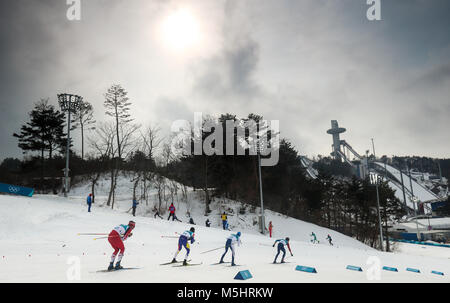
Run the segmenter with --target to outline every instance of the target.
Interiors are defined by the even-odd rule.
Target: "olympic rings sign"
[[[20,188],[13,186],[9,186],[9,192],[17,194],[20,190]]]

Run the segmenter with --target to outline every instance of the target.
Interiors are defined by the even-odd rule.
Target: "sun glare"
[[[162,31],[163,38],[165,42],[171,49],[183,51],[193,47],[199,42],[200,38],[199,26],[197,21],[191,13],[187,10],[181,9],[168,16],[164,21]]]

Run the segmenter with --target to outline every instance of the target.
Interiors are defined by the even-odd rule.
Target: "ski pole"
[[[221,249],[223,249],[223,247],[218,247],[220,248],[217,248],[210,250],[199,253],[202,254],[210,252]]]
[[[112,236],[98,237],[93,239],[93,240],[104,239],[111,237],[121,237],[117,235],[112,235]]]
[[[102,237],[94,238],[93,240],[103,239],[108,238],[107,235],[106,237]]]

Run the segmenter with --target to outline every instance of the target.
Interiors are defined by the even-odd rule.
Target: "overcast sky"
[[[361,154],[371,147],[371,138],[375,139],[377,155],[418,155],[448,158],[450,153],[450,0],[381,0],[381,21],[369,21],[365,15],[369,6],[362,0],[81,0],[81,21],[68,21],[66,0],[0,0],[0,158],[23,156],[12,133],[19,131],[37,100],[49,97],[53,104],[57,105],[56,94],[63,92],[78,94],[94,105],[97,121],[107,120],[103,108],[104,94],[110,85],[119,83],[128,91],[135,121],[144,124],[158,124],[166,135],[173,121],[180,119],[193,120],[194,111],[208,114],[235,113],[239,118],[255,112],[270,120],[279,120],[281,136],[289,139],[300,153],[308,155],[328,155],[331,150],[331,136],[325,133],[334,118],[348,131],[341,136]],[[183,29],[164,27],[180,12],[187,12],[189,18]],[[179,41],[185,41],[184,47],[174,47]]]

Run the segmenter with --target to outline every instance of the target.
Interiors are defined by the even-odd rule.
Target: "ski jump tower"
[[[342,158],[341,145],[340,134],[345,132],[347,130],[344,128],[339,128],[337,120],[332,120],[331,123],[331,129],[328,130],[327,133],[332,135],[333,139],[332,151],[331,155],[336,159],[341,160]]]
[[[367,157],[363,157],[356,152],[352,147],[352,146],[345,141],[340,139],[340,134],[345,132],[347,130],[345,128],[339,127],[337,120],[331,120],[331,129],[328,130],[327,133],[332,135],[333,140],[332,151],[331,155],[337,160],[341,161],[343,160],[349,164],[354,170],[357,176],[363,179],[367,176],[368,172],[368,164]],[[352,153],[356,161],[351,161],[349,157],[349,152]]]

